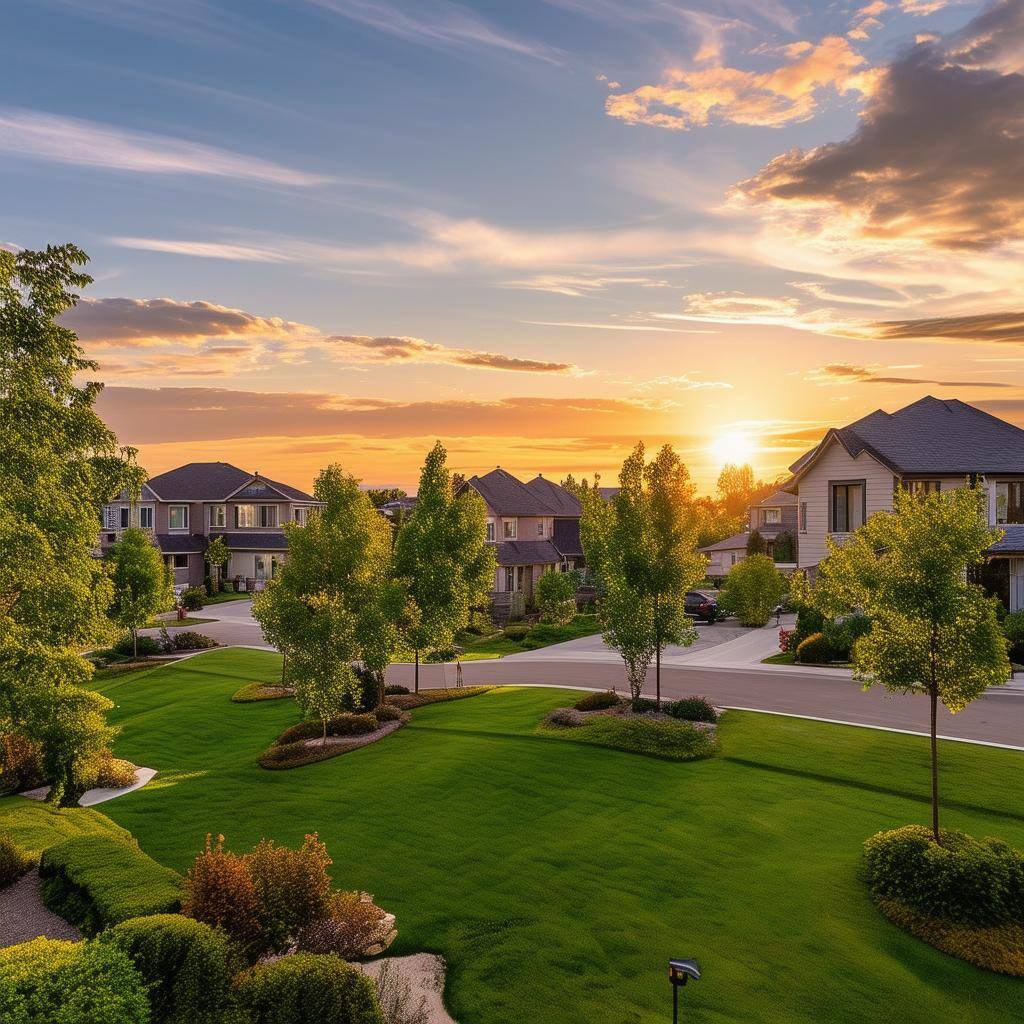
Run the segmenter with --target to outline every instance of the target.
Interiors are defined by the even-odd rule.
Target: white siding
[[[799,482],[799,502],[807,505],[807,530],[798,530],[799,566],[803,568],[816,566],[826,555],[826,542],[829,526],[830,481],[864,480],[866,484],[866,512],[868,516],[880,510],[892,511],[893,473],[865,452],[853,459],[838,441],[834,440]]]

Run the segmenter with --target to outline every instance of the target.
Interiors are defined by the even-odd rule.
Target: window
[[[235,528],[250,528],[255,526],[255,506],[250,504],[244,505],[235,505]]]
[[[189,509],[188,505],[170,505],[168,511],[168,521],[169,529],[174,530],[179,530],[188,529],[189,525]]]
[[[274,505],[261,505],[259,508],[259,517],[260,527],[265,528],[272,528],[278,526],[278,506]]]
[[[807,532],[808,524],[808,511],[806,502],[801,502],[799,508],[799,528],[801,532]]]
[[[153,529],[153,524],[154,510],[152,506],[144,506],[139,508],[139,526],[143,529]]]
[[[175,554],[172,556],[172,567],[175,569],[188,569],[189,565],[189,558],[188,554]]]
[[[831,484],[831,533],[845,533],[854,531],[862,525],[864,520],[864,482],[851,482]]]
[[[514,591],[515,578],[514,569],[510,568],[506,568],[504,571],[505,583],[504,590],[510,593]]]
[[[503,534],[505,540],[515,540],[517,537],[517,526],[518,520],[514,518],[503,520]]]
[[[903,488],[910,493],[917,496],[938,493],[940,490],[940,480],[904,480],[902,483]]]
[[[493,519],[488,519],[486,523],[486,541],[491,542],[495,542],[495,524]]]
[[[996,483],[996,524],[1019,524],[1024,523],[1024,481],[1004,481]]]
[[[737,557],[736,553],[730,553],[730,565],[735,565],[737,561]]]
[[[544,524],[543,520],[540,520],[537,525],[537,534],[540,538],[544,536]]]
[[[777,524],[781,523],[781,508],[768,508],[763,510],[762,519],[762,523],[766,525],[773,524]]]
[[[130,526],[130,508],[122,505],[119,510],[119,525],[122,530]]]
[[[210,507],[210,526],[214,528],[225,528],[227,524],[226,510],[226,506],[222,505],[214,505]]]
[[[296,507],[293,514],[295,523],[299,525],[305,525],[308,519],[307,512],[308,514],[308,509],[304,507]]]

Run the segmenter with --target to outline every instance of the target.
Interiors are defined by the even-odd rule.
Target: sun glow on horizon
[[[749,462],[756,449],[753,438],[748,433],[733,430],[719,436],[710,444],[710,450],[723,466],[728,463],[739,465]]]

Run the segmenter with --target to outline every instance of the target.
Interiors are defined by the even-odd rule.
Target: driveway
[[[189,614],[195,617],[215,619],[216,621],[193,626],[177,626],[174,618],[166,620],[166,627],[171,635],[184,630],[196,631],[214,638],[223,646],[231,645],[269,648],[259,625],[252,617],[251,608],[251,600],[239,600],[210,605],[201,610]],[[143,634],[156,636],[160,629],[141,630]]]

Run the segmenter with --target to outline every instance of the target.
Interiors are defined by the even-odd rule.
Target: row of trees
[[[285,525],[290,555],[275,579],[253,599],[253,612],[269,641],[283,653],[283,680],[295,688],[297,700],[307,715],[325,720],[345,707],[362,704],[367,680],[375,691],[374,702],[381,700],[387,669],[401,647],[412,651],[415,661],[415,687],[418,692],[420,655],[453,645],[455,634],[467,624],[472,610],[485,603],[492,588],[496,562],[492,546],[486,544],[486,506],[473,490],[456,493],[440,442],[428,455],[421,473],[416,508],[393,536],[391,524],[377,511],[372,497],[360,489],[358,481],[335,464],[322,471],[314,484],[314,497],[325,504],[304,526]],[[362,680],[352,667],[359,662]]]

